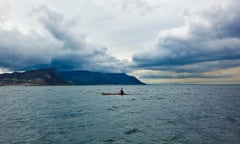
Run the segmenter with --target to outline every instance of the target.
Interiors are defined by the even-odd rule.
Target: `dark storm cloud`
[[[64,15],[60,13],[50,9],[46,6],[42,6],[31,11],[31,16],[37,18],[42,25],[46,33],[42,34],[39,34],[31,30],[26,34],[20,30],[14,28],[9,30],[5,30],[4,27],[0,27],[0,56],[1,60],[0,63],[0,67],[9,69],[14,70],[20,70],[28,68],[32,68],[36,67],[47,66],[55,67],[63,70],[68,69],[83,69],[101,71],[119,71],[124,64],[120,61],[106,53],[108,48],[96,46],[86,42],[84,35],[78,32],[74,31],[74,24],[68,23],[64,17]]]
[[[192,73],[201,73],[205,72],[216,71],[222,69],[226,69],[230,68],[237,67],[240,65],[240,60],[225,60],[223,61],[213,61],[197,63],[177,65],[170,64],[168,65],[159,65],[157,64],[153,66],[154,65],[146,66],[148,65],[143,66],[147,69],[155,70],[168,71],[173,71],[179,73],[185,72]],[[137,67],[135,66],[135,68],[139,68]]]
[[[185,14],[186,20],[185,25],[181,27],[166,31],[160,32],[158,37],[157,42],[153,48],[136,54],[132,57],[134,61],[138,67],[144,67],[148,69],[163,70],[170,70],[178,72],[180,71],[203,72],[216,70],[238,66],[240,66],[239,61],[235,64],[233,63],[240,59],[240,17],[239,12],[240,12],[238,7],[240,3],[237,1],[230,1],[233,3],[229,5],[219,5],[212,7],[206,11],[190,14],[189,13]]]
[[[6,29],[0,28],[0,59],[1,59],[0,63],[0,67],[6,68],[14,70],[21,70],[25,67],[28,67],[37,64],[43,64],[50,63],[53,55],[53,48],[58,46],[56,42],[57,41],[55,41],[48,37],[44,37],[36,33],[32,32],[30,33],[32,34],[23,34],[23,32],[18,29],[4,30]]]

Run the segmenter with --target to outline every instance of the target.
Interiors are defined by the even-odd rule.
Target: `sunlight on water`
[[[240,85],[145,85],[143,86],[58,86],[28,87],[14,86],[0,87],[0,143],[32,143],[36,144],[67,143],[80,143],[85,144],[104,143],[163,143],[168,144],[177,143],[182,144],[189,143],[191,144],[202,143],[206,144],[211,143],[225,144],[227,143],[236,144],[240,143]],[[119,96],[102,96],[101,92],[117,92],[122,88],[131,95]]]

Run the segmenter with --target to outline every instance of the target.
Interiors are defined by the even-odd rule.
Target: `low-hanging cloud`
[[[38,67],[47,66],[55,67],[62,70],[73,69],[81,69],[101,71],[121,71],[122,67],[127,64],[120,61],[107,53],[107,48],[99,46],[94,45],[87,42],[84,35],[79,32],[74,31],[74,25],[71,25],[66,19],[63,14],[56,11],[50,9],[46,6],[42,6],[33,10],[30,15],[32,17],[36,17],[39,22],[43,28],[43,33],[39,33],[32,29],[31,29],[26,32],[24,32],[17,28],[11,28],[6,29],[6,25],[2,24],[0,26],[0,67],[5,68],[12,70],[24,70],[30,68],[34,68]]]
[[[7,68],[13,70],[20,70],[26,67],[32,66],[38,64],[47,64],[51,63],[51,60],[54,55],[54,48],[59,47],[59,46],[58,42],[54,40],[49,37],[44,37],[32,31],[27,34],[24,33],[20,30],[15,28],[11,29],[4,29],[4,27],[0,27],[0,59],[1,59],[0,63],[0,67],[5,68]]]
[[[178,79],[193,78],[209,79],[224,78],[228,78],[232,76],[230,75],[221,75],[221,76],[201,74],[190,74],[186,75],[182,74],[174,75],[169,74],[161,75],[163,74],[153,75],[150,74],[146,75],[140,76],[140,78],[149,79]]]
[[[139,67],[156,70],[169,70],[177,72],[203,72],[216,70],[240,66],[239,59],[240,61],[240,14],[239,16],[240,11],[238,7],[240,3],[236,0],[232,0],[225,3],[210,7],[210,8],[203,11],[191,12],[184,11],[185,19],[185,24],[180,27],[160,32],[157,38],[155,45],[151,48],[147,50],[138,52],[133,56],[133,60],[138,68]]]

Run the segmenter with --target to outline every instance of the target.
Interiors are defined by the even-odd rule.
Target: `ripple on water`
[[[126,135],[132,135],[133,134],[143,132],[137,128],[133,128],[133,129],[128,130],[123,133]]]
[[[120,108],[117,106],[113,106],[109,108],[107,108],[107,111],[114,111]]]

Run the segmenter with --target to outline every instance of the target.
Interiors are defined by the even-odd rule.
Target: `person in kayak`
[[[124,95],[126,93],[122,90],[124,89],[122,87],[119,93],[120,95]]]

